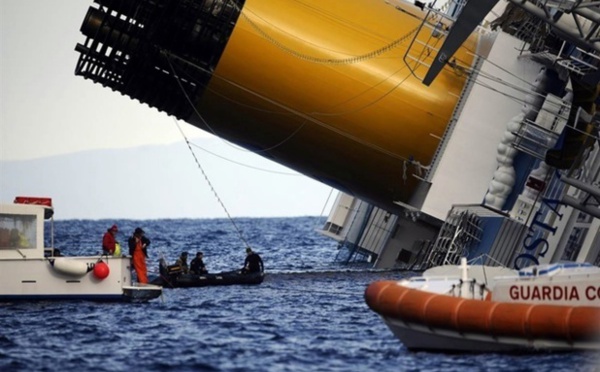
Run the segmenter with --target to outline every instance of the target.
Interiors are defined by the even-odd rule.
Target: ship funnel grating
[[[90,7],[80,30],[86,37],[85,43],[76,45],[76,51],[80,53],[75,74],[86,78],[181,119],[186,119],[193,114],[193,109],[187,98],[193,101],[199,97],[210,80],[238,17],[241,5],[236,5],[224,0],[134,0],[130,1],[112,0],[96,0],[97,8]],[[174,78],[171,66],[175,69],[178,79]]]

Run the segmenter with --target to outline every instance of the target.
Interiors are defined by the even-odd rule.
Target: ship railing
[[[562,123],[558,125],[554,124],[550,126],[544,123],[540,123],[527,119],[522,120],[518,128],[511,132],[515,137],[511,145],[518,150],[534,157],[540,160],[544,160],[548,150],[554,148],[563,130],[566,130],[565,125],[568,125],[567,121],[567,117],[561,114],[555,114],[555,121]],[[569,130],[582,134],[587,139],[586,141],[598,142],[599,138],[597,134],[599,124],[595,119],[591,123],[593,130],[585,130],[579,129],[573,126],[568,126]],[[581,115],[590,116],[579,108],[574,121],[577,124],[580,120],[589,121],[592,119]]]
[[[562,39],[566,39],[577,45],[600,51],[600,42],[598,24],[599,24],[600,4],[597,0],[509,0],[510,3],[505,12],[511,13],[512,12],[519,16],[515,19],[511,19],[512,23],[523,25],[525,20],[521,14],[523,12],[528,13],[528,18],[537,19],[543,22],[550,27],[545,26],[533,31],[530,35],[530,41],[545,33],[550,36],[549,28],[555,28],[558,32],[555,33]],[[545,42],[541,44],[533,43],[534,48],[529,50],[535,53],[538,46],[546,47]],[[519,12],[514,12],[515,8],[519,8]]]
[[[535,54],[547,51],[546,40],[550,32],[550,27],[541,19],[529,16],[517,26],[510,26],[510,30],[508,32],[523,42],[520,52],[522,55],[526,50],[531,53]]]
[[[450,211],[434,243],[427,260],[428,267],[439,265],[452,264],[458,264],[460,258],[468,254],[468,251],[472,245],[480,242],[483,231],[481,227],[481,216],[485,216],[490,211],[480,205],[455,205]]]
[[[534,55],[542,57],[578,75],[582,76],[596,72],[600,63],[600,57],[594,49],[589,48],[587,49],[577,46],[566,40],[563,40],[558,50],[548,47],[544,47],[544,50]]]
[[[466,0],[450,0],[437,10],[435,7],[435,2],[427,6],[427,13],[417,30],[413,39],[408,47],[403,59],[413,76],[422,81],[434,60],[450,30],[466,3]],[[449,64],[455,69],[461,71],[469,71],[471,67],[454,58]]]
[[[600,57],[593,51],[587,51],[578,47],[577,46],[568,58],[560,58],[561,53],[559,50],[559,57],[556,61],[557,64],[581,76],[592,73],[598,70],[597,66],[600,62]]]
[[[528,119],[524,119],[520,124],[517,130],[511,133],[516,136],[511,145],[518,150],[536,158],[544,161],[547,150],[551,149],[559,138],[559,133],[544,127]]]
[[[492,256],[486,253],[485,253],[468,260],[468,264],[474,265],[478,264],[481,265],[494,266],[508,268],[504,263],[496,259]]]
[[[595,218],[600,218],[600,149],[596,146],[589,148],[582,147],[574,168],[570,169],[559,176],[559,180],[564,184],[568,186],[561,195],[561,199],[563,203]],[[597,133],[598,129],[600,125],[596,119],[592,123],[594,127],[592,133]],[[592,137],[596,142],[600,141],[598,137],[588,133],[585,134]]]
[[[531,226],[533,215],[541,215],[544,219],[549,218],[557,211],[552,212],[553,208],[548,204],[539,202],[543,200],[560,201],[560,204],[574,208],[590,216],[600,218],[600,209],[598,205],[600,201],[600,189],[597,184],[600,171],[600,159],[597,146],[591,147],[582,145],[577,158],[570,169],[551,171],[542,188],[536,200],[519,198],[511,214],[514,219],[523,223],[527,226]],[[593,140],[598,141],[596,133],[598,126],[597,121],[587,117],[583,122],[591,122],[595,129],[584,131],[569,126],[569,130],[578,132],[586,136],[586,142]],[[582,228],[581,222],[576,225],[571,225],[564,233],[570,242]],[[531,240],[547,238],[550,232],[538,229]],[[510,261],[514,261],[523,250],[514,244]],[[514,213],[517,203],[524,203],[525,207],[520,207],[516,209],[523,209],[523,213]],[[534,252],[526,252],[536,257],[540,254],[539,249]],[[588,222],[583,222],[588,224],[591,218],[586,217]]]

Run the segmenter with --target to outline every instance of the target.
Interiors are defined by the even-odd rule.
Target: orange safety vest
[[[136,239],[136,245],[135,249],[133,253],[133,265],[137,275],[139,283],[148,283],[146,260],[143,250],[141,239]]]

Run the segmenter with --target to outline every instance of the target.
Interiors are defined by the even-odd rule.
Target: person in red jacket
[[[116,239],[116,236],[118,232],[118,229],[116,225],[114,225],[108,229],[104,235],[102,243],[103,254],[114,255],[115,253],[116,246],[118,243]]]

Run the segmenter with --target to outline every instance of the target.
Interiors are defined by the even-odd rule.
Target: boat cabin
[[[50,218],[54,215],[50,198],[17,197],[14,204],[0,204],[0,260],[7,259],[18,259],[23,258],[30,259],[34,259],[44,258],[45,254],[44,241],[44,220]],[[53,248],[47,249],[51,252]]]

